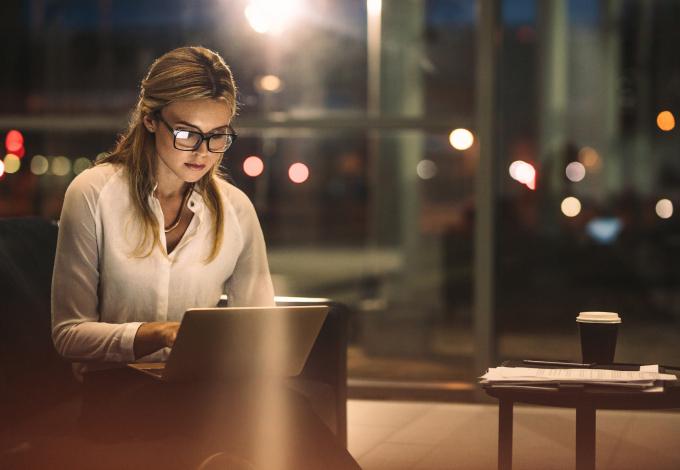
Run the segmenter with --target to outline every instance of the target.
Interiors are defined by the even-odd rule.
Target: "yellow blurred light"
[[[9,154],[5,156],[4,161],[5,172],[10,174],[15,173],[20,169],[21,163],[20,158],[13,154]]]
[[[47,172],[49,166],[49,162],[44,156],[40,155],[35,155],[31,161],[30,168],[33,173],[37,175],[41,175]]]
[[[52,171],[55,175],[60,176],[64,176],[68,174],[71,170],[71,163],[69,159],[62,156],[53,158],[55,159],[52,162]]]
[[[461,128],[453,131],[450,135],[450,142],[453,147],[459,150],[464,150],[469,148],[473,144],[474,138],[471,132],[465,129]]]
[[[76,175],[80,174],[82,172],[90,167],[92,162],[87,158],[81,158],[83,157],[76,159],[73,166],[73,170]]]
[[[596,150],[590,147],[585,147],[580,150],[578,154],[578,158],[579,162],[583,164],[586,167],[592,167],[596,165],[599,160],[599,156]]]
[[[668,111],[662,111],[657,117],[657,124],[659,128],[665,131],[671,131],[675,126],[675,122],[674,117],[672,113]]]
[[[673,213],[673,205],[671,201],[667,199],[661,199],[656,205],[656,213],[660,218],[667,219],[671,217]]]
[[[382,0],[367,0],[367,9],[368,13],[372,15],[376,15],[381,13],[382,4]]]
[[[576,182],[581,181],[585,176],[586,170],[583,164],[579,162],[572,162],[567,166],[566,170],[566,174],[569,180]]]
[[[561,209],[564,214],[569,217],[574,217],[580,213],[581,209],[581,203],[577,198],[573,197],[568,197],[563,200],[561,205]]]
[[[280,88],[281,82],[279,78],[273,75],[268,75],[261,78],[260,82],[260,86],[265,90],[270,91],[275,91]]]

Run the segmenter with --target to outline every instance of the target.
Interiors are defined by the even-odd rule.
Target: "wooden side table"
[[[663,392],[622,391],[612,390],[603,391],[602,388],[577,387],[549,390],[513,388],[505,388],[489,386],[484,387],[487,394],[499,400],[498,470],[512,470],[513,408],[515,403],[566,408],[574,408],[576,412],[576,470],[595,470],[596,446],[596,409],[621,410],[643,410],[680,408],[680,386],[666,385]]]

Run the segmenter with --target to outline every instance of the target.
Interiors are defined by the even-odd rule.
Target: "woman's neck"
[[[159,171],[156,174],[156,180],[157,184],[155,192],[156,197],[166,199],[166,198],[183,197],[187,189],[188,183],[179,178],[173,173]]]

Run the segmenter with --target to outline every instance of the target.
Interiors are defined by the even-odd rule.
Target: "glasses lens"
[[[201,139],[201,135],[195,132],[179,130],[174,132],[175,136],[175,147],[182,150],[193,150]]]
[[[213,152],[222,152],[226,151],[231,144],[233,140],[233,136],[226,134],[216,134],[211,136],[209,140],[209,150]]]

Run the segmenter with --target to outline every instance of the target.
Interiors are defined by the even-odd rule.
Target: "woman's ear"
[[[143,118],[143,123],[147,130],[153,133],[156,129],[157,121],[155,115],[147,108],[143,108],[142,112]]]

